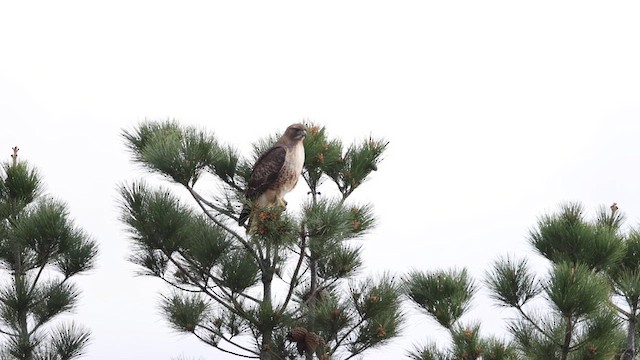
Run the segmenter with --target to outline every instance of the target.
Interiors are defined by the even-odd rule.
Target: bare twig
[[[298,283],[298,273],[300,269],[306,254],[305,250],[306,244],[306,236],[304,230],[304,225],[302,225],[300,236],[301,240],[300,245],[300,255],[293,274],[291,278],[291,282],[289,285],[289,290],[286,298],[280,309],[278,311],[281,315],[285,310],[292,296],[295,287]]]
[[[17,163],[17,160],[19,148],[16,146],[15,145],[12,149],[13,153],[11,156],[14,167]]]

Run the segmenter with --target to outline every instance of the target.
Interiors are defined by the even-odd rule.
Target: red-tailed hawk
[[[238,222],[242,226],[249,218],[252,208],[266,208],[270,206],[286,206],[286,201],[282,198],[294,188],[302,171],[305,158],[303,140],[306,135],[306,127],[302,124],[294,124],[289,126],[277,142],[257,159],[250,176],[245,194],[247,201],[253,206],[245,205],[242,210]]]

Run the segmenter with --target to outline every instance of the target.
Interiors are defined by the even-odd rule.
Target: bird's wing
[[[269,188],[277,179],[285,161],[287,150],[285,146],[274,146],[266,152],[256,161],[248,183],[246,194],[247,198],[251,200],[254,200]]]

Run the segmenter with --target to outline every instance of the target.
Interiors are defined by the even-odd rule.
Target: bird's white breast
[[[305,158],[304,147],[302,142],[299,142],[293,149],[293,151],[288,152],[286,156],[285,165],[281,178],[285,179],[281,186],[281,193],[277,195],[280,198],[293,189],[297,183],[298,179],[302,172]]]

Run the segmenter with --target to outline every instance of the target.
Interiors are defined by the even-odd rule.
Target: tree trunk
[[[563,360],[567,360],[569,352],[571,340],[572,339],[573,325],[571,317],[567,317],[566,321],[567,321],[565,337],[564,338],[564,342],[562,348],[562,355],[561,359]]]
[[[260,360],[272,360],[272,351],[271,351],[273,344],[273,329],[270,323],[269,326],[265,326],[262,330],[262,339],[260,355]],[[268,267],[262,275],[263,289],[263,300],[262,306],[268,306],[272,309],[272,284],[273,274],[269,272]]]
[[[28,326],[27,311],[26,304],[22,303],[19,310],[17,311],[18,333],[20,348],[20,360],[32,360],[33,356],[32,351],[22,351],[30,347],[30,338]],[[16,297],[20,303],[28,301],[26,296],[27,292],[26,277],[23,272],[21,248],[16,250],[17,257],[14,275],[16,293]]]
[[[633,360],[635,353],[635,345],[636,331],[637,319],[636,315],[637,309],[632,309],[632,315],[628,318],[627,340],[627,344],[625,352],[621,355],[620,360]]]

